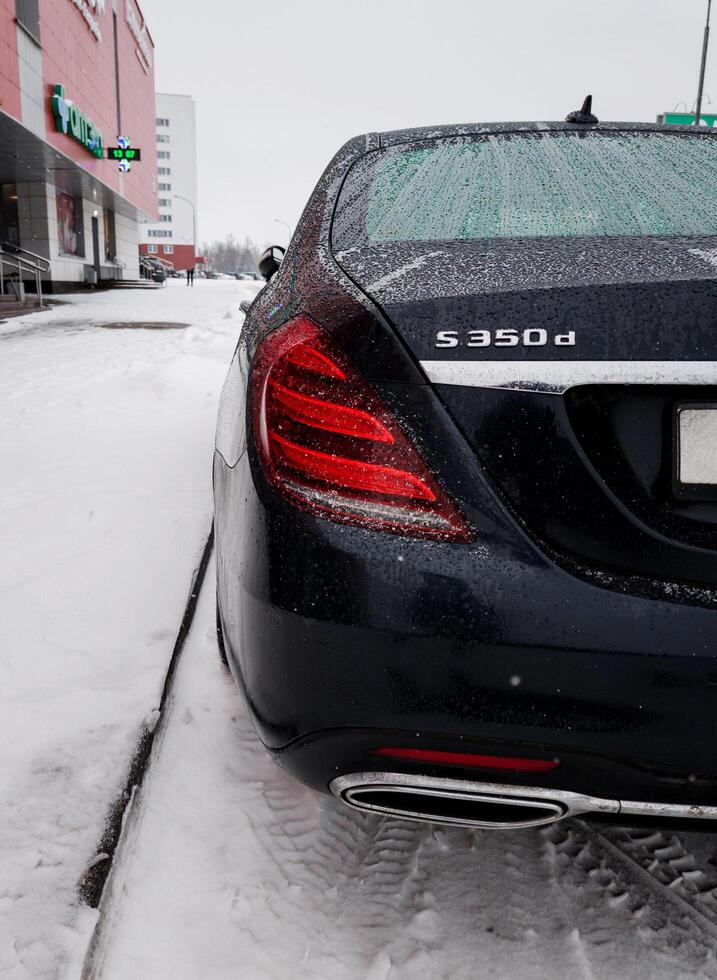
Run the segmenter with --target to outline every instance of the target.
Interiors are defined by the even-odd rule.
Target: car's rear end
[[[246,424],[246,445],[237,437],[215,463],[220,610],[231,666],[245,690],[262,738],[280,762],[316,789],[330,789],[353,805],[465,823],[518,826],[548,822],[569,812],[715,817],[717,808],[717,749],[712,734],[717,685],[715,633],[717,570],[717,210],[710,197],[717,171],[717,136],[635,127],[566,127],[390,134],[340,156],[315,194],[279,275],[253,307],[223,409],[227,430]]]

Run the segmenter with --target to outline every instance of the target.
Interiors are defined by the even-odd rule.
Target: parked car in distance
[[[268,249],[261,261],[268,283],[250,306],[221,397],[214,462],[218,629],[226,658],[268,751],[301,781],[356,808],[420,820],[494,828],[539,827],[573,814],[625,824],[684,821],[705,830],[717,817],[717,311],[717,208],[712,191],[717,164],[717,133],[708,128],[598,122],[587,105],[564,123],[496,123],[412,129],[357,137],[340,149],[317,185],[287,251]]]
[[[260,277],[258,273],[251,271],[241,271],[234,274],[234,275],[237,280],[251,280],[256,281],[260,279]]]
[[[154,257],[148,255],[140,256],[140,273],[142,277],[146,278],[159,283],[163,283],[167,280],[168,271],[167,267]]]

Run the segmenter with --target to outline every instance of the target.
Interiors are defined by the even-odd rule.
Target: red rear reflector
[[[370,754],[393,758],[441,764],[459,765],[477,768],[507,770],[526,773],[547,773],[558,767],[560,763],[556,760],[547,760],[451,752],[413,748],[377,748]]]
[[[301,508],[335,520],[400,533],[446,540],[469,540],[470,532],[467,524],[392,414],[325,332],[301,314],[264,337],[257,350],[251,372],[251,402],[256,445],[267,479],[282,495]]]

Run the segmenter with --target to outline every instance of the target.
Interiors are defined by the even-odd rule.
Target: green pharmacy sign
[[[661,114],[658,118],[658,123],[670,125],[693,125],[695,122],[695,114],[672,112]],[[708,127],[714,127],[717,120],[717,115],[701,113],[700,122]]]
[[[54,88],[51,100],[52,111],[55,118],[57,131],[72,138],[94,156],[100,158],[104,157],[103,137],[101,132],[81,111],[72,101],[66,99],[63,85],[57,84]]]

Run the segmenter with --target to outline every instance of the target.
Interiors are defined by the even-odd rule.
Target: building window
[[[172,188],[171,184],[167,183],[161,183],[161,181],[158,185],[158,190],[161,191],[170,191],[173,189]]]
[[[157,171],[158,175],[167,176],[171,175],[171,168],[165,167],[158,167]]]
[[[40,42],[39,7],[38,0],[16,0],[16,20],[32,37],[39,44]]]
[[[171,206],[171,199],[167,198],[159,198],[158,203],[160,207],[167,207]]]
[[[158,151],[157,154],[158,159],[164,159],[162,160],[170,159],[171,155],[169,151]]]
[[[149,244],[148,247],[148,253],[153,254],[157,254],[158,250],[158,246],[155,244]]]
[[[168,214],[161,214],[160,216],[160,220],[161,222],[170,223],[172,222],[172,215]]]
[[[171,238],[172,234],[171,230],[150,229],[147,233],[148,237],[159,238]]]
[[[157,117],[156,120],[156,127],[165,127],[169,126],[169,118],[163,117]]]
[[[167,134],[157,134],[157,144],[166,144],[170,142],[170,136]]]
[[[164,255],[173,254],[174,250],[173,245],[164,245],[163,247],[163,251]]]
[[[61,254],[83,257],[85,256],[82,202],[81,198],[72,196],[58,191],[56,195],[56,207],[58,227],[58,246]]]

